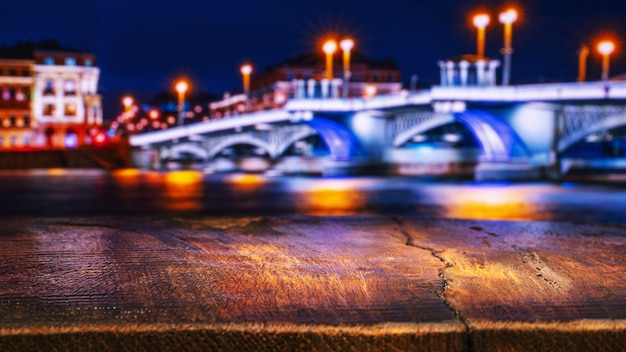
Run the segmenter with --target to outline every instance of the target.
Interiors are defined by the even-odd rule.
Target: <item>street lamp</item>
[[[250,75],[253,69],[251,65],[249,64],[243,64],[240,69],[240,71],[243,77],[243,87],[245,98],[245,111],[247,112],[249,109],[249,99],[250,79]]]
[[[181,80],[176,83],[175,88],[175,89],[178,94],[178,121],[177,125],[181,126],[183,125],[184,113],[184,97],[189,87],[188,83],[183,80]]]
[[[122,104],[124,108],[124,113],[123,122],[126,129],[128,132],[128,124],[131,114],[131,109],[134,103],[134,100],[132,96],[127,95],[122,98]]]
[[[343,52],[343,74],[344,78],[343,89],[343,97],[346,98],[348,97],[348,88],[349,90],[348,84],[351,76],[350,63],[350,53],[354,46],[354,40],[348,38],[344,39],[340,42],[340,46]]]
[[[608,80],[609,74],[609,61],[610,55],[615,49],[615,45],[611,40],[606,40],[599,43],[597,48],[599,53],[602,55],[602,80]]]
[[[580,50],[579,53],[579,73],[577,81],[580,82],[584,82],[586,79],[586,67],[587,57],[589,53],[589,48],[585,45],[583,45]]]
[[[337,49],[337,45],[335,41],[333,40],[327,40],[323,45],[323,51],[326,55],[326,77],[329,81],[333,79],[333,55],[334,53]]]
[[[473,23],[477,30],[477,56],[480,60],[484,57],[485,41],[485,30],[486,26],[490,23],[490,15],[481,13],[474,16],[473,19]]]
[[[503,85],[508,85],[510,81],[511,60],[511,56],[513,52],[511,45],[512,41],[512,25],[517,19],[518,15],[516,10],[512,9],[509,9],[504,12],[500,13],[499,18],[500,22],[504,25],[504,48],[502,49],[502,53],[504,56],[505,61],[504,62],[502,82]]]

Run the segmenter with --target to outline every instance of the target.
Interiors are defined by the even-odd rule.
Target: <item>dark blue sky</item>
[[[242,82],[237,68],[245,60],[251,61],[258,70],[307,51],[319,50],[318,39],[328,33],[352,36],[356,41],[358,50],[371,57],[382,58],[391,56],[395,59],[407,82],[412,74],[417,74],[422,84],[437,83],[438,77],[437,60],[475,51],[475,32],[469,16],[480,8],[492,13],[492,22],[487,29],[486,56],[500,58],[499,51],[502,46],[502,27],[497,21],[497,14],[511,2],[484,0],[435,0],[430,2],[413,0],[314,0],[306,2],[287,0],[250,1],[246,0],[178,0],[174,1],[120,0],[91,1],[87,0],[4,0],[0,12],[0,42],[11,44],[21,40],[58,39],[63,45],[95,52],[101,69],[100,90],[108,101],[115,101],[124,92],[146,97],[163,90],[170,89],[174,78],[184,75],[191,79],[195,89],[219,93],[239,87]],[[626,51],[620,47],[626,45],[626,1],[604,0],[527,0],[513,3],[521,10],[521,19],[514,25],[512,83],[539,79],[573,81],[577,75],[577,53],[582,43],[592,44],[599,38],[607,34],[618,41],[618,50],[611,59],[611,74],[626,74]],[[600,79],[600,58],[593,51],[588,60],[588,79]],[[119,113],[108,110],[105,117]]]

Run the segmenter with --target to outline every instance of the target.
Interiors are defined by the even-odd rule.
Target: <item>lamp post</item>
[[[326,77],[329,81],[333,79],[333,55],[334,53],[337,49],[337,45],[335,41],[333,40],[327,40],[323,45],[323,51],[326,55]]]
[[[609,65],[610,55],[615,49],[615,45],[612,41],[606,40],[599,43],[597,48],[599,53],[602,55],[602,80],[604,81],[608,80],[609,74]]]
[[[473,23],[477,30],[477,56],[480,60],[484,57],[485,41],[485,30],[486,26],[490,23],[490,16],[487,14],[481,14],[474,15],[473,19]]]
[[[510,81],[511,57],[513,50],[511,45],[512,41],[512,25],[517,19],[518,15],[516,10],[512,9],[509,9],[504,12],[500,13],[499,18],[500,22],[504,25],[504,48],[502,49],[502,53],[504,56],[504,63],[502,81],[502,85],[508,85]]]
[[[346,98],[348,97],[348,92],[349,88],[348,86],[351,75],[350,64],[350,57],[351,51],[354,46],[354,40],[348,38],[344,39],[340,42],[340,46],[343,52],[343,74],[344,78],[343,87],[343,97]]]
[[[181,80],[176,83],[175,88],[175,89],[178,94],[178,121],[177,125],[181,126],[183,125],[184,113],[184,98],[185,94],[189,87],[188,83],[185,80]]]
[[[249,99],[250,79],[250,75],[253,69],[251,65],[246,63],[247,64],[243,64],[240,68],[240,71],[243,77],[243,89],[245,97],[245,112],[249,112]]]
[[[580,50],[579,53],[579,73],[577,81],[580,82],[584,82],[586,79],[586,67],[587,57],[589,53],[589,48],[585,45],[583,45]]]
[[[128,133],[128,123],[131,116],[131,109],[134,103],[134,100],[132,96],[127,95],[122,98],[122,104],[124,108],[124,115],[123,119],[124,121],[124,125]]]

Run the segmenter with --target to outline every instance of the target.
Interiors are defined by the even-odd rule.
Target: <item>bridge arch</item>
[[[454,118],[462,123],[467,127],[477,140],[483,152],[483,156],[486,161],[509,161],[517,151],[522,152],[522,156],[529,157],[531,153],[512,127],[500,119],[484,111],[475,109],[471,109],[463,112],[454,113]]]
[[[195,156],[203,160],[207,160],[209,157],[208,153],[206,150],[196,143],[179,143],[181,144],[176,144],[169,148],[165,150],[161,154],[161,159],[173,159],[180,158],[182,153],[187,153]]]
[[[626,126],[626,107],[610,106],[584,106],[580,107],[570,106],[565,108],[557,114],[558,126],[560,133],[557,150],[560,153],[564,152],[575,144],[591,134]]]
[[[315,129],[311,128],[310,129],[306,128],[308,129],[303,129],[291,135],[275,147],[275,153],[276,157],[280,157],[286,152],[289,147],[295,143],[300,140],[306,139],[306,138],[311,136],[318,135],[318,133]]]
[[[530,155],[530,153],[518,135],[507,123],[484,111],[472,109],[457,113],[445,114],[428,111],[410,113],[399,116],[400,120],[396,122],[393,146],[398,147],[410,140],[415,135],[446,125],[451,124],[458,121],[468,128],[479,144],[483,153],[483,159],[491,161],[508,161],[519,149],[525,157]]]
[[[428,111],[420,112],[403,115],[397,118],[395,127],[397,131],[396,132],[392,143],[394,147],[398,147],[404,144],[416,135],[423,133],[441,126],[453,123],[455,120],[453,116],[449,114],[440,114]]]
[[[208,153],[210,160],[216,156],[225,149],[235,145],[243,144],[247,145],[251,145],[260,148],[264,150],[269,154],[272,159],[276,157],[276,153],[273,152],[271,145],[267,142],[253,137],[248,134],[237,134],[220,140],[208,148]]]
[[[337,122],[323,117],[315,116],[310,120],[302,122],[315,130],[330,150],[331,156],[334,160],[344,161],[349,160],[361,153],[362,151],[361,147],[356,138],[349,129]]]

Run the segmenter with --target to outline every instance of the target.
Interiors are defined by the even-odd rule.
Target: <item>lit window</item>
[[[24,146],[29,146],[31,143],[31,139],[29,135],[27,134],[23,136],[23,142]]]
[[[10,142],[10,146],[16,146],[17,144],[17,136],[13,135],[10,135],[10,139],[9,137]]]
[[[67,79],[65,82],[65,93],[68,94],[75,94],[76,90],[76,84],[75,80],[71,79]]]
[[[4,141],[3,136],[0,136],[0,148],[4,146]]]
[[[55,112],[55,105],[53,104],[47,104],[44,106],[44,110],[43,114],[46,116],[53,116]]]
[[[70,66],[76,66],[76,59],[72,57],[68,57],[66,58],[65,59],[65,65]]]
[[[68,116],[75,116],[76,114],[76,106],[77,105],[69,103],[71,104],[65,104],[65,115]]]
[[[18,90],[16,93],[16,100],[19,101],[24,101],[26,99],[26,95],[22,90]]]
[[[55,63],[55,61],[53,57],[45,57],[44,60],[44,64],[47,65],[54,65]]]
[[[8,89],[4,89],[2,93],[2,99],[5,100],[9,100],[11,98],[10,93]]]

